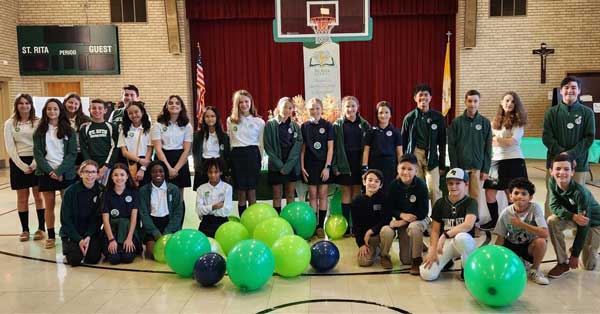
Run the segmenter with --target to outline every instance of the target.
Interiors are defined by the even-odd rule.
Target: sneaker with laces
[[[549,280],[545,276],[539,269],[531,269],[528,274],[529,278],[536,283],[540,285],[547,285],[549,284]]]
[[[568,264],[566,264],[558,263],[557,265],[548,272],[548,277],[555,279],[561,278],[570,272],[570,268]]]
[[[415,276],[419,276],[420,274],[420,266],[422,263],[423,262],[422,257],[416,257],[418,258],[413,258],[412,261],[411,267],[409,271],[410,274]]]
[[[384,255],[380,256],[380,263],[383,269],[389,270],[393,268],[393,266],[392,262],[390,258],[390,256],[382,256]]]
[[[30,237],[30,233],[27,231],[23,231],[19,236],[19,241],[23,242],[28,241]]]
[[[44,231],[40,230],[38,230],[34,233],[33,240],[36,241],[41,240],[45,238],[45,236]]]
[[[55,247],[55,241],[57,240],[53,239],[47,239],[44,246],[45,249],[51,249]]]

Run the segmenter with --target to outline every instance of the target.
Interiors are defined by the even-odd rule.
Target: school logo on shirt
[[[206,197],[207,199],[210,194],[210,192],[209,191],[205,191],[204,195],[205,199]]]
[[[324,128],[320,128],[319,131],[320,134],[324,134],[325,133],[325,129]]]
[[[288,133],[290,134],[294,133],[293,132],[292,128],[288,128]]]
[[[414,195],[410,195],[409,200],[411,203],[417,202],[416,201],[416,196]]]
[[[436,130],[438,128],[437,124],[432,124],[431,127],[432,130]]]
[[[431,118],[428,118],[427,121],[428,124],[430,124],[432,120]]]
[[[127,203],[131,203],[132,201],[132,197],[129,195],[128,194],[125,198],[125,200]]]
[[[480,130],[482,129],[482,125],[480,124],[476,124],[475,127],[475,129],[479,131]]]
[[[315,142],[313,145],[313,147],[318,150],[322,147],[322,146],[320,142]]]
[[[97,196],[94,196],[92,200],[94,204],[95,203],[97,202]]]
[[[20,128],[18,127],[16,127],[15,130],[15,132],[20,132]]]
[[[219,148],[221,149],[219,150],[224,150],[224,144],[220,144]]]
[[[298,136],[297,132],[293,132],[293,138],[297,138]]]
[[[574,128],[574,124],[572,123],[568,123],[567,126],[568,129],[573,129]]]
[[[162,131],[165,132],[167,131],[167,127],[165,126],[163,126]]]
[[[128,133],[128,137],[133,138],[134,136],[134,132],[133,131],[129,131]]]
[[[391,137],[393,133],[391,132],[393,131],[389,130],[386,132],[386,136]]]
[[[234,126],[233,129],[234,132],[237,132],[238,130],[237,126]]]
[[[113,209],[110,211],[110,215],[113,217],[118,217],[119,215],[119,210],[117,209]]]
[[[579,125],[582,123],[582,118],[583,117],[579,116],[575,119],[575,123]]]
[[[373,207],[373,211],[381,211],[382,209],[382,205],[380,204],[374,204]]]

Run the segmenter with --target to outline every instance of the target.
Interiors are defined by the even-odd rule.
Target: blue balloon
[[[203,255],[197,260],[194,266],[193,274],[193,278],[201,285],[206,287],[208,286],[212,286],[219,282],[224,276],[226,268],[226,263],[224,258],[220,255],[216,253],[211,252]]]
[[[310,263],[315,270],[319,272],[326,272],[334,268],[337,264],[339,260],[340,256],[339,250],[333,242],[322,240],[312,245],[311,250],[311,261]]]

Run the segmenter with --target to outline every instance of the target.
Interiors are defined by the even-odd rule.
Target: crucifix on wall
[[[546,57],[551,54],[554,54],[555,50],[551,48],[547,48],[546,43],[541,43],[541,45],[540,49],[535,49],[531,52],[535,55],[540,55],[541,59],[541,83],[544,84],[546,83]]]

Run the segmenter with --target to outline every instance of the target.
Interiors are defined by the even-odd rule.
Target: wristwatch
[[[329,164],[327,164],[326,167],[326,169],[331,169],[331,165]]]

